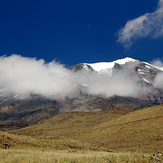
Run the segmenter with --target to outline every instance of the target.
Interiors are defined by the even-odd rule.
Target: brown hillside
[[[12,133],[25,135],[49,137],[60,139],[67,138],[75,140],[81,142],[85,143],[94,144],[95,146],[99,146],[112,151],[135,151],[154,152],[163,151],[163,106],[162,105],[158,106],[155,106],[144,109],[138,111],[132,112],[126,115],[121,114],[101,112],[91,113],[66,113],[55,116],[41,122],[36,125],[30,126],[23,129],[12,131]]]
[[[68,113],[63,113],[52,117],[48,119],[38,123],[38,124],[31,126],[18,130],[12,131],[12,133],[19,134],[34,136],[51,136],[55,137],[60,138],[68,137],[78,133],[81,133],[85,131],[89,130],[93,127],[104,122],[107,122],[120,117],[124,114],[109,113],[105,112],[66,112]]]

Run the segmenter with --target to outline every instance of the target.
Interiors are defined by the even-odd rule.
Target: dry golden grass
[[[133,112],[126,115],[121,115],[113,113],[106,113],[102,112],[96,113],[66,113],[54,116],[35,125],[27,127],[23,129],[12,131],[12,133],[17,134],[33,136],[31,138],[35,139],[43,144],[44,146],[49,145],[53,148],[58,149],[79,149],[100,150],[112,151],[114,152],[121,151],[125,152],[130,151],[145,152],[149,152],[153,153],[156,152],[163,151],[163,106],[159,105]]]
[[[84,140],[85,142],[92,143],[96,144],[114,151],[115,150],[125,151],[154,152],[159,151],[163,151],[163,106],[161,105],[162,106],[157,106],[148,108],[134,112],[128,114],[120,117],[120,118],[112,120],[112,121],[102,123],[96,126],[89,131],[74,135],[72,138],[78,140]]]
[[[86,143],[76,140],[74,140],[70,138],[61,138],[47,137],[36,137],[32,136],[18,135],[10,134],[6,132],[1,132],[0,130],[0,148],[3,149],[22,149],[31,148],[36,149],[38,148],[42,150],[50,150],[48,149],[55,150],[74,150],[72,151],[81,150],[91,150],[89,149],[96,151],[107,151],[104,148],[96,146],[91,149],[92,145],[93,144],[87,143]]]
[[[115,163],[124,163],[128,162],[133,163],[148,163],[153,161],[148,158],[143,158],[141,154],[135,153],[114,153],[102,152],[78,151],[74,152],[66,151],[43,151],[36,149],[16,150],[1,150],[0,148],[0,163],[110,163],[108,162]]]
[[[77,112],[67,112],[69,113],[65,113],[58,115],[57,115],[41,122],[35,125],[31,126],[18,130],[12,131],[11,133],[27,135],[34,136],[44,136],[63,137],[67,137],[73,135],[77,133],[83,132],[89,130],[93,127],[101,123],[110,121],[110,120],[118,118],[122,116],[122,115],[117,114],[113,113],[99,112],[90,112],[84,113],[86,112],[81,113]]]

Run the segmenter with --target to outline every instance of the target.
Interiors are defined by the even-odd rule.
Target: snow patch
[[[142,75],[147,75],[145,73],[141,71],[142,72],[137,72]]]
[[[86,65],[90,65],[94,70],[99,72],[99,71],[107,69],[112,69],[114,67],[115,63],[113,62],[101,62],[97,63],[89,64]]]
[[[151,84],[151,82],[144,78],[142,78],[144,81],[150,84]]]
[[[147,65],[145,65],[145,67],[150,69],[151,67]]]
[[[125,64],[127,62],[135,62],[137,60],[127,57],[123,59],[116,60],[115,63],[121,64]]]
[[[148,65],[145,66],[150,66],[150,69],[152,67],[157,69],[163,71],[163,67],[159,67],[148,63],[146,62],[142,62]]]
[[[142,75],[146,75],[144,72],[144,70],[140,69],[138,69],[138,73]]]
[[[83,87],[87,87],[87,85],[85,84],[81,84]]]
[[[87,70],[89,70],[89,69],[85,63],[83,67]]]
[[[88,65],[92,67],[95,71],[99,72],[103,70],[110,69],[112,69],[114,67],[115,63],[120,64],[125,64],[127,62],[133,62],[137,60],[127,57],[123,59],[119,59],[115,61],[111,62],[101,62],[95,63],[89,64],[91,63],[85,63]],[[111,72],[113,71],[108,70]]]

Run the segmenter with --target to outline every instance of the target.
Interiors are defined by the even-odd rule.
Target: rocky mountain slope
[[[115,96],[111,97],[97,96],[82,95],[74,98],[60,99],[53,100],[37,96],[34,96],[27,99],[21,100],[13,100],[15,99],[8,100],[3,103],[0,104],[0,128],[2,129],[9,128],[13,129],[14,127],[19,128],[32,124],[36,123],[44,119],[46,119],[57,114],[59,114],[65,112],[97,112],[102,111],[115,113],[120,114],[126,114],[132,111],[141,109],[147,107],[152,106],[157,104],[149,101],[128,97],[123,97]]]

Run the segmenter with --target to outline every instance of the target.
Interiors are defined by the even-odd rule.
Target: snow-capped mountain
[[[121,59],[111,62],[89,63],[82,63],[75,65],[70,66],[66,68],[64,72],[67,72],[74,77],[78,77],[79,79],[74,78],[77,82],[76,87],[72,87],[75,93],[73,96],[67,96],[64,98],[46,98],[46,96],[42,96],[37,94],[32,94],[27,98],[22,99],[18,98],[20,94],[12,94],[9,96],[3,96],[8,93],[7,87],[5,90],[2,86],[0,93],[0,125],[4,125],[9,123],[13,123],[17,125],[26,125],[34,123],[57,114],[69,111],[91,112],[98,111],[109,111],[113,112],[126,114],[130,111],[141,109],[150,106],[158,104],[163,104],[163,90],[155,87],[155,79],[157,75],[163,73],[163,68],[155,66],[151,64],[130,58],[126,57],[128,58]],[[146,92],[141,92],[138,94],[130,96],[127,94],[126,96],[121,95],[121,92],[128,92],[129,86],[125,82],[120,80],[122,79],[117,77],[122,74],[127,74],[127,77],[131,78],[133,82],[135,79],[139,86],[142,86],[142,90],[146,88]],[[113,91],[112,95],[106,95],[101,92],[106,91]],[[109,84],[109,80],[115,77],[116,76],[115,80],[110,83]],[[136,91],[137,88],[135,88],[131,91]],[[95,84],[94,86],[90,88],[89,86]],[[107,90],[107,86],[112,87]],[[123,84],[128,86],[126,86],[123,88]],[[93,81],[89,82],[90,78]],[[116,93],[118,89],[118,93]]]
[[[121,70],[128,71],[132,71],[134,70],[139,76],[143,81],[149,84],[153,84],[154,79],[157,74],[163,72],[163,67],[159,67],[148,63],[146,62],[142,62],[138,60],[127,57],[123,59],[119,59],[112,62],[107,62],[89,63],[85,63],[81,64],[83,69],[89,70],[93,70],[97,72],[99,74],[106,74],[110,76],[112,76],[115,71],[119,71]]]
[[[112,62],[106,62],[90,63],[85,63],[85,67],[87,65],[91,66],[94,70],[98,72],[108,69],[112,69],[115,65],[116,64],[123,65],[127,63],[140,62],[141,62],[141,61],[128,57],[127,57],[123,59],[119,59]],[[146,64],[146,67],[150,69],[151,68],[155,68],[159,70],[163,71],[163,67],[159,67],[142,61],[142,63]]]
[[[155,82],[155,80],[157,75],[163,73],[163,67],[159,67],[146,62],[144,62],[134,59],[127,57],[123,59],[119,59],[112,62],[108,62],[88,63],[82,63],[68,67],[68,69],[70,69],[76,71],[82,70],[91,71],[89,72],[93,71],[97,73],[98,74],[103,74],[107,75],[111,77],[118,73],[120,74],[124,74],[124,73],[131,77],[136,79],[138,84],[142,86],[142,90],[144,89],[148,90],[148,91],[140,93],[138,96],[138,98],[139,98],[155,102],[159,103],[163,103],[163,93],[162,89],[159,89],[155,87],[156,80]]]
[[[133,65],[137,65],[139,67],[138,72],[138,74],[146,74],[146,72],[148,72],[152,70],[153,72],[153,70],[158,71],[163,71],[163,67],[159,67],[148,63],[146,62],[142,62],[138,60],[127,57],[123,59],[119,59],[112,62],[106,62],[90,63],[84,63],[84,64],[83,68],[88,69],[87,67],[89,66],[93,68],[93,70],[98,72],[99,73],[108,73],[110,74],[107,74],[111,76],[114,68],[116,65],[120,65],[123,66],[131,64]],[[141,67],[140,69],[140,65],[141,63]]]
[[[105,62],[91,63],[93,64],[86,63],[84,64],[84,68],[88,67],[86,66],[88,65],[92,67],[93,69],[94,70],[98,72],[99,73],[109,73],[108,75],[112,76],[110,75],[112,75],[112,71],[115,65],[115,64],[124,65],[126,63],[130,62],[134,62],[137,60],[128,57],[127,58],[121,59],[111,62]]]
[[[127,65],[133,65],[138,66],[138,70],[137,68],[138,74],[142,75],[147,73],[151,71],[162,72],[163,72],[163,67],[159,67],[146,62],[141,61],[128,57],[127,57],[123,59],[119,59],[111,62],[105,62],[89,63],[82,63],[75,65],[73,65],[66,68],[76,71],[78,71],[82,69],[94,71],[98,72],[99,74],[101,73],[105,73],[111,76],[112,76],[113,70],[117,65],[121,65],[119,66],[123,67]]]

